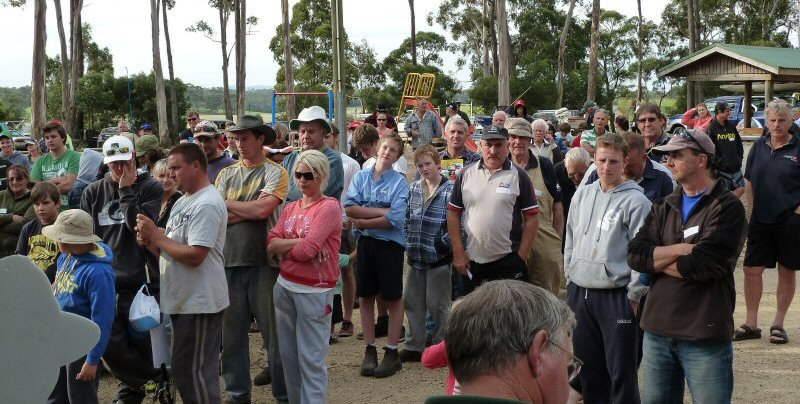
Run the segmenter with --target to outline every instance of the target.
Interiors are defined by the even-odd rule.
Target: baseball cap
[[[730,107],[728,103],[724,101],[718,101],[715,106],[714,112],[717,113],[729,109]]]
[[[115,161],[126,161],[132,159],[134,150],[134,146],[130,139],[125,136],[117,135],[109,138],[103,143],[102,152],[104,159],[104,164],[108,164]]]
[[[152,125],[148,123],[146,123],[142,125],[140,129],[143,130],[152,130]]]
[[[652,149],[658,154],[665,154],[671,151],[681,150],[687,148],[697,150],[703,153],[714,155],[715,153],[715,147],[711,139],[705,134],[696,130],[693,134],[685,133],[673,135],[666,145],[658,146]]]
[[[10,134],[6,133],[7,132],[4,132],[0,133],[0,139],[7,138],[5,139],[13,140],[13,139]]]
[[[135,146],[136,156],[139,157],[143,156],[148,151],[155,149],[159,147],[159,139],[154,135],[144,135],[135,140]]]
[[[218,126],[214,123],[207,120],[203,120],[196,124],[193,130],[194,136],[195,138],[204,136],[211,137],[219,137],[219,133]]]
[[[500,139],[504,140],[508,140],[509,134],[508,130],[502,127],[495,125],[491,125],[484,128],[482,134],[481,139],[484,140]]]
[[[453,101],[446,103],[446,106],[453,109],[457,109],[458,107],[458,103],[454,101]]]

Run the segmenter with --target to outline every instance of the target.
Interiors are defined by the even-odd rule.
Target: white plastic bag
[[[160,324],[160,309],[155,297],[151,296],[146,284],[139,289],[133,300],[130,308],[129,317],[129,321],[136,330],[142,332],[146,332],[156,327]]]

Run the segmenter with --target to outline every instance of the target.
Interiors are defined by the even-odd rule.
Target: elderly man
[[[572,198],[577,188],[581,183],[588,169],[592,164],[591,157],[585,149],[579,148],[572,148],[565,154],[565,159],[554,166],[558,182],[561,189],[565,220],[567,219]]]
[[[463,167],[480,160],[481,156],[475,152],[466,147],[466,142],[468,134],[468,123],[459,117],[454,117],[445,124],[444,137],[447,143],[446,149],[442,151],[438,154],[442,160],[453,159],[463,159]]]
[[[412,138],[412,148],[415,149],[423,144],[430,144],[433,138],[442,136],[442,123],[433,111],[429,110],[429,101],[423,97],[418,97],[415,111],[408,118],[405,125],[405,130],[408,136]]]
[[[596,109],[592,116],[592,123],[593,121],[592,129],[586,130],[581,133],[580,140],[580,145],[588,151],[593,156],[596,146],[596,141],[598,137],[603,136],[606,132],[607,125],[609,120],[609,113],[604,109]]]
[[[680,185],[672,194],[654,203],[644,224],[628,247],[628,265],[651,276],[651,285],[640,325],[644,332],[642,401],[647,403],[664,402],[684,402],[683,385],[687,381],[694,402],[713,403],[731,402],[733,388],[733,351],[731,341],[734,326],[733,315],[736,294],[733,273],[744,242],[746,224],[744,208],[740,200],[729,192],[725,183],[713,179],[712,169],[715,159],[715,148],[711,138],[696,130],[693,135],[673,137],[666,145],[654,148],[655,153],[668,153],[667,165]]]
[[[508,114],[504,111],[500,110],[495,112],[492,117],[492,125],[493,125],[500,127],[504,127],[506,122],[508,118]]]
[[[452,311],[447,323],[445,334],[447,357],[460,388],[462,396],[432,397],[427,400],[428,404],[459,402],[476,403],[489,398],[496,399],[485,402],[500,403],[522,402],[537,403],[565,403],[568,395],[568,382],[579,374],[582,362],[572,353],[570,335],[575,325],[575,318],[568,306],[548,292],[538,287],[514,280],[500,280],[486,283],[461,301]]]
[[[504,128],[492,125],[484,129],[481,142],[482,156],[481,160],[464,168],[456,178],[448,208],[448,231],[452,243],[455,269],[465,277],[464,292],[468,294],[486,280],[511,279],[527,280],[527,259],[537,232],[539,208],[531,181],[524,169],[513,164],[509,158],[508,131]],[[462,227],[467,236],[466,249],[462,237]]]
[[[323,191],[324,195],[340,199],[343,189],[344,174],[342,161],[339,152],[327,146],[325,142],[325,135],[333,131],[324,111],[320,106],[312,106],[302,110],[297,119],[293,119],[290,123],[290,130],[299,132],[300,151],[295,151],[283,160],[282,165],[287,171],[289,175],[289,191],[285,202],[290,202],[300,199],[302,196],[294,177],[295,162],[302,151],[314,149],[319,151],[326,155],[330,162],[330,176],[326,187]]]
[[[662,114],[659,105],[648,103],[641,106],[637,111],[637,124],[640,133],[644,136],[646,151],[650,159],[660,163],[666,163],[667,156],[658,154],[651,151],[653,147],[664,145],[669,141],[669,137],[665,129],[665,125],[666,117]]]
[[[539,208],[539,229],[527,258],[527,266],[529,281],[557,295],[562,285],[563,257],[561,250],[561,235],[563,234],[564,214],[561,196],[552,162],[547,158],[538,156],[530,150],[532,138],[531,125],[525,120],[521,118],[511,118],[505,123],[510,137],[509,143],[512,161],[518,166],[524,169],[532,181]]]
[[[530,150],[539,156],[544,157],[554,163],[557,163],[563,160],[563,154],[558,146],[555,142],[551,143],[546,140],[546,135],[548,131],[548,125],[546,121],[540,118],[533,121],[531,125],[533,138],[530,146]]]

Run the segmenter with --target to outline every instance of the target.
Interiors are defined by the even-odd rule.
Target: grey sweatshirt
[[[632,270],[627,263],[628,244],[634,237],[650,211],[651,203],[645,196],[642,189],[634,181],[628,180],[608,192],[604,192],[599,181],[578,188],[572,200],[566,228],[566,237],[564,254],[566,279],[570,282],[587,289],[607,289],[628,287],[628,299],[638,302],[647,288],[638,282],[638,272]]]

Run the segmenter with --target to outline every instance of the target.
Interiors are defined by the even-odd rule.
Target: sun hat
[[[234,133],[239,131],[250,130],[256,132],[266,134],[263,144],[272,144],[277,137],[277,134],[272,127],[264,123],[262,118],[258,116],[248,115],[244,115],[235,126],[225,129],[226,132]]]
[[[55,222],[51,225],[46,226],[42,228],[42,234],[53,241],[68,244],[85,244],[102,241],[99,237],[94,234],[94,223],[90,215],[86,212],[80,209],[70,209],[59,214]]]
[[[102,152],[104,159],[104,164],[108,164],[115,161],[129,161],[133,156],[134,146],[131,140],[127,136],[121,135],[117,135],[111,137],[104,142],[102,148]]]
[[[522,118],[509,118],[505,123],[505,127],[510,135],[522,137],[533,138],[532,129],[531,125],[526,119]]]
[[[328,132],[333,132],[329,121],[323,108],[316,106],[312,106],[302,110],[298,116],[298,118],[290,121],[290,130],[299,130],[300,123],[319,121],[325,128],[326,126]]]
[[[159,139],[154,135],[144,135],[135,140],[135,148],[136,156],[139,157],[143,156],[145,153],[151,150],[159,148]]]

